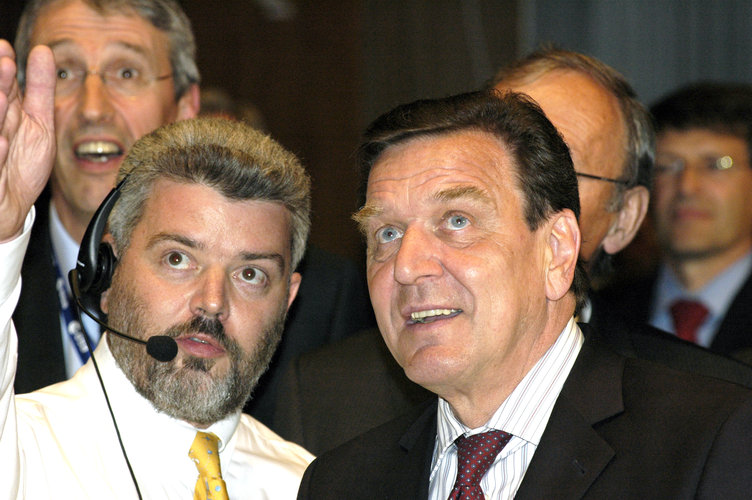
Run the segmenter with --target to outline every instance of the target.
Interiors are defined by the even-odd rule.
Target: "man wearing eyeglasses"
[[[653,211],[657,241],[661,251],[661,263],[656,275],[637,283],[630,283],[609,292],[614,298],[613,305],[629,311],[632,317],[672,332],[680,337],[724,354],[745,356],[744,351],[752,348],[752,215],[752,169],[749,164],[752,147],[752,85],[700,83],[678,89],[652,106],[657,132]]]
[[[19,332],[19,362],[15,388],[17,393],[27,392],[70,377],[88,357],[80,326],[75,319],[65,277],[67,270],[73,267],[84,231],[95,210],[112,187],[123,156],[137,139],[163,124],[196,116],[199,108],[199,74],[195,61],[195,44],[189,21],[178,5],[170,0],[156,0],[149,2],[92,2],[81,0],[33,0],[27,4],[20,21],[15,42],[20,85],[24,86],[26,61],[32,47],[41,44],[49,46],[54,54],[57,79],[55,94],[55,124],[57,148],[54,168],[48,188],[36,203],[38,215],[23,268],[23,292],[13,318]],[[84,325],[94,343],[98,340],[99,328],[84,317]],[[40,303],[56,304],[60,307],[38,307]]]
[[[643,107],[637,100],[634,92],[622,75],[596,59],[575,52],[553,49],[542,49],[503,68],[495,76],[492,82],[498,90],[512,90],[528,94],[539,104],[563,137],[570,150],[578,177],[581,206],[582,247],[579,255],[587,264],[594,287],[609,274],[611,257],[629,244],[634,237],[647,212],[653,140],[649,119]]]

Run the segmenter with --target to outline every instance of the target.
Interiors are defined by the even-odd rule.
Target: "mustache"
[[[176,338],[184,334],[201,333],[211,336],[225,349],[229,349],[232,342],[227,336],[223,324],[217,318],[208,318],[201,316],[197,316],[189,321],[172,327],[165,331],[163,335],[173,338]]]

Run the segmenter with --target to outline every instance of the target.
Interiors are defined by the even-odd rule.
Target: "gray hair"
[[[144,206],[157,180],[166,179],[178,182],[201,184],[214,189],[227,198],[234,200],[256,200],[282,203],[291,215],[291,273],[303,257],[310,228],[310,179],[297,158],[268,136],[243,123],[219,118],[197,118],[168,124],[142,137],[130,149],[121,166],[118,181],[129,176],[121,190],[121,195],[109,218],[109,228],[119,252],[124,252],[129,245],[132,232],[143,216]]]
[[[627,133],[627,149],[626,160],[621,171],[625,174],[626,186],[620,186],[610,204],[609,210],[616,211],[622,208],[624,190],[640,185],[650,189],[655,152],[655,136],[650,116],[645,107],[637,100],[635,91],[625,78],[616,70],[592,57],[576,52],[547,47],[538,50],[502,69],[491,79],[489,86],[504,85],[521,85],[535,81],[546,74],[558,70],[571,70],[587,75],[598,83],[618,101]]]
[[[176,101],[193,85],[201,82],[196,60],[196,44],[189,20],[177,1],[173,0],[80,0],[85,4],[100,14],[136,15],[147,21],[157,29],[165,33],[169,40],[169,56],[173,77]],[[61,0],[28,0],[20,19],[14,46],[16,53],[19,84],[24,87],[26,63],[31,47],[31,37],[36,21],[44,9]]]

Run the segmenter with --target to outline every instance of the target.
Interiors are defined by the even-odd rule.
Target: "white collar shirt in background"
[[[707,348],[712,344],[716,333],[734,298],[745,283],[750,277],[752,270],[752,253],[748,253],[723,271],[701,289],[695,292],[689,292],[685,290],[671,270],[666,266],[661,267],[656,283],[655,296],[649,322],[653,326],[675,334],[675,329],[670,310],[671,305],[678,299],[698,300],[709,310],[709,314],[697,330],[697,344]]]

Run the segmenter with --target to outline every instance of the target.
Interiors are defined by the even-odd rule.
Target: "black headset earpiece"
[[[76,268],[70,271],[69,279],[73,296],[77,298],[88,311],[98,313],[101,319],[102,315],[99,307],[100,297],[103,292],[109,288],[117,261],[112,248],[108,243],[101,242],[111,210],[120,196],[122,188],[127,179],[127,175],[111,191],[97,209],[84,234],[77,259]]]
[[[109,288],[117,262],[112,247],[107,243],[101,242],[111,210],[119,198],[123,187],[128,177],[127,175],[107,196],[95,213],[84,235],[79,252],[76,266],[68,275],[73,297],[80,310],[90,317],[103,328],[120,337],[145,345],[147,353],[158,361],[167,362],[173,360],[178,352],[177,343],[171,337],[163,335],[154,335],[145,340],[137,338],[115,329],[110,326],[100,308],[101,294]]]

